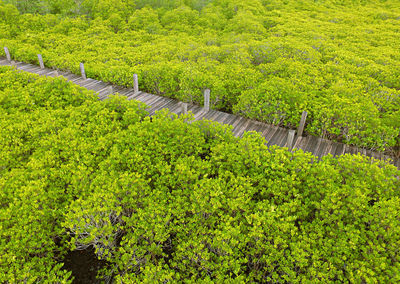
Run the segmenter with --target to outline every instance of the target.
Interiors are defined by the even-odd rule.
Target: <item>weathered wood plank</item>
[[[220,123],[225,125],[228,124],[230,124],[228,123],[234,119],[234,118],[231,114],[227,114],[229,115],[223,117],[223,118],[220,119]]]
[[[107,85],[105,84],[104,84],[96,80],[89,78],[85,81],[89,81],[90,83],[90,89],[96,92],[98,92],[103,89]]]
[[[210,110],[201,118],[204,120],[211,120],[215,121],[220,114],[218,111],[214,110]]]
[[[230,114],[223,112],[217,111],[222,115],[218,117],[213,121],[216,121],[222,124],[224,124],[224,120],[225,122],[230,116]]]
[[[169,110],[175,105],[175,101],[173,99],[169,99],[171,100],[167,103],[169,104],[167,104],[161,108],[160,108],[156,111],[159,111],[163,109],[167,109]]]
[[[233,122],[234,122],[236,118],[235,115],[230,114],[224,121],[223,123],[226,125],[230,125],[231,126]]]
[[[256,122],[256,121],[249,120],[249,122],[246,127],[245,130],[245,132],[255,131],[258,127],[259,126]]]
[[[242,117],[236,116],[231,125],[232,125],[232,132],[233,132],[237,129],[238,125],[242,122],[244,118]]]
[[[74,79],[80,78],[80,77],[74,74],[66,73],[68,74],[63,74],[63,77],[65,77],[67,81],[70,81]]]
[[[124,96],[130,91],[129,89],[125,87],[117,86],[113,85],[114,89],[114,93],[117,93]]]
[[[324,139],[320,137],[317,138],[321,141],[317,142],[319,143],[318,148],[315,152],[318,157],[320,158],[325,155],[323,154],[325,150],[329,145],[330,147],[330,145],[329,141]]]
[[[137,92],[137,93],[133,91],[134,92],[130,92],[128,96],[128,99],[132,99],[137,100],[136,98],[146,93],[144,92],[140,92],[142,91]]]
[[[246,128],[251,121],[249,119],[245,118],[243,118],[239,123],[235,129],[233,130],[234,136],[238,137],[242,137],[246,129]]]
[[[264,124],[263,126],[261,135],[265,138],[266,138],[267,134],[271,131],[272,127],[273,126]]]
[[[275,145],[277,145],[281,147],[284,147],[286,143],[287,137],[287,131],[283,129],[281,130],[281,134],[279,135],[277,140],[276,141]]]
[[[301,137],[296,138],[295,144],[293,148],[295,149],[299,149],[303,150],[305,141],[305,137],[299,136]]]
[[[19,69],[20,67],[25,65],[25,63],[16,61],[14,61],[14,66],[18,67]]]
[[[36,65],[29,64],[25,64],[25,65],[20,67],[19,69],[25,71],[25,72],[36,73],[31,71],[34,70],[38,68]]]
[[[83,83],[84,84],[86,80],[83,79],[79,77],[76,79],[70,81],[73,82],[73,83],[82,87]]]
[[[144,97],[141,101],[149,106],[153,105],[151,104],[154,103],[157,99],[161,98],[158,96],[147,94],[148,95]]]
[[[96,88],[95,88],[98,83],[94,80],[89,78],[89,79],[83,81],[80,85],[81,86],[89,90],[97,91],[96,90]]]
[[[330,153],[332,146],[332,142],[328,140],[324,140],[324,141],[325,142],[321,143],[322,147],[320,157],[319,155],[319,159],[320,159],[324,156],[328,155]]]
[[[144,94],[140,97],[140,101],[144,103],[150,102],[155,99],[157,98],[157,96],[147,93],[141,93]]]
[[[211,120],[216,121],[214,122],[218,122],[222,124],[222,120],[223,121],[230,115],[224,112],[216,111],[217,112],[215,116],[213,116]]]
[[[9,66],[9,62],[5,59],[1,59],[0,61],[0,65],[3,66]]]
[[[135,99],[135,100],[143,102],[143,99],[147,97],[148,94],[144,92],[140,92],[131,96],[129,96],[129,99]]]
[[[260,123],[257,129],[256,130],[263,138],[263,133],[265,129],[266,128],[264,124]]]
[[[280,136],[282,135],[281,129],[280,129],[277,127],[273,134],[268,141],[268,146],[271,146],[276,144],[276,141],[278,141]]]
[[[307,136],[307,142],[308,140],[307,144],[306,149],[307,147],[307,152],[313,153],[313,151],[315,148],[318,142],[318,137]]]
[[[188,112],[193,114],[193,116],[202,109],[202,107],[198,105],[189,105],[188,110]]]
[[[146,102],[145,103],[151,107],[161,101],[162,101],[162,97],[161,96],[158,96],[154,97],[150,100]]]
[[[180,109],[180,104],[175,100],[174,104],[169,108],[170,112],[177,114],[179,113]]]
[[[195,121],[200,120],[206,115],[208,111],[207,110],[203,108],[203,109],[198,112],[194,115],[194,119]]]
[[[285,146],[288,147],[289,150],[293,149],[292,148],[295,136],[295,130],[289,130],[287,134],[287,137]]]
[[[98,93],[98,97],[103,100],[104,99],[109,96],[110,92],[109,94],[109,86],[105,86],[104,88],[97,92]]]
[[[163,108],[168,104],[172,102],[172,99],[170,99],[162,98],[161,100],[156,103],[153,103],[155,104],[151,106],[150,111],[152,111],[159,110]]]
[[[332,156],[333,156],[334,152],[335,153],[337,146],[337,144],[332,141],[331,140],[330,147],[328,154]]]
[[[156,106],[152,107],[149,109],[148,110],[150,116],[153,116],[156,112],[168,107],[169,106],[173,103],[172,102],[171,100],[164,100],[161,102]]]
[[[58,71],[57,70],[53,70],[53,72],[52,72],[47,76],[54,77],[58,77],[59,75]]]
[[[278,131],[278,127],[276,126],[271,125],[268,130],[267,134],[265,135],[264,136],[267,141],[267,142],[271,142],[270,141],[273,136]]]
[[[154,108],[152,107],[159,105],[160,102],[164,102],[163,97],[157,97],[149,103],[146,104],[149,106],[151,107],[149,108]]]

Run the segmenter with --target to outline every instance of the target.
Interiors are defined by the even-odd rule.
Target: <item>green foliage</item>
[[[106,137],[141,120],[145,114],[140,105],[134,102],[123,102],[120,97],[102,103],[90,92],[58,78],[50,79],[13,71],[8,68],[0,68],[0,146],[0,224],[1,230],[0,253],[0,282],[66,282],[72,273],[63,270],[61,260],[66,251],[66,234],[60,223],[65,206],[85,192],[85,186],[92,178],[92,174],[102,156],[106,154],[108,142]]]
[[[90,92],[58,78],[45,78],[1,67],[0,76],[0,282],[35,282],[70,283],[72,274],[63,268],[63,258],[68,251],[94,247],[98,257],[110,264],[98,275],[121,283],[146,282],[332,282],[400,282],[400,221],[398,217],[400,202],[400,171],[393,166],[361,156],[344,155],[337,159],[328,156],[319,161],[310,154],[265,145],[265,140],[256,133],[246,133],[242,139],[233,136],[229,127],[206,121],[193,122],[191,114],[179,117],[164,110],[148,118],[143,104],[117,96],[101,102]]]
[[[36,1],[18,1],[20,12],[58,13],[62,15],[19,14],[11,5],[0,4],[0,45],[9,47],[14,58],[36,64],[38,52],[43,55],[46,65],[77,72],[80,61],[86,62],[88,76],[117,84],[131,86],[131,73],[139,73],[142,90],[191,102],[202,103],[202,90],[211,88],[212,107],[278,125],[294,128],[298,126],[300,113],[305,109],[309,113],[306,128],[308,133],[353,145],[379,151],[398,151],[399,135],[400,86],[398,65],[400,56],[397,32],[400,11],[396,1],[351,1],[304,1],[221,0],[207,1],[99,0],[59,1],[40,1],[43,9],[36,8]],[[31,7],[24,7],[29,2]]]

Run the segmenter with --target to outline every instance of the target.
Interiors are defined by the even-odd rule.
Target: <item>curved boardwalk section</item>
[[[67,80],[90,90],[97,92],[99,99],[103,100],[113,93],[117,92],[131,99],[137,100],[147,104],[150,108],[150,115],[154,115],[155,111],[167,108],[173,113],[180,114],[186,110],[193,113],[195,120],[205,119],[215,121],[224,124],[232,125],[234,136],[241,137],[245,131],[257,131],[265,138],[269,146],[274,145],[285,147],[301,149],[314,155],[320,157],[330,154],[334,156],[342,155],[347,153],[351,154],[355,154],[359,153],[377,159],[391,159],[395,166],[400,167],[400,159],[393,160],[393,158],[380,153],[335,142],[313,136],[302,136],[302,131],[295,135],[294,131],[260,122],[235,115],[215,110],[208,110],[208,108],[193,104],[185,104],[177,100],[139,91],[137,88],[128,88],[117,86],[90,78],[84,78],[87,76],[80,76],[67,72],[58,71],[40,66],[19,62],[9,61],[5,58],[0,58],[0,65],[15,66],[17,69],[45,76],[64,76]]]

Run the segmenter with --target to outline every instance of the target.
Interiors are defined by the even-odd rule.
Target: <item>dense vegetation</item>
[[[70,282],[72,274],[62,267],[66,252],[93,246],[98,257],[108,262],[108,267],[98,276],[124,283],[178,281],[187,282],[236,280],[240,282],[269,281],[277,282],[334,281],[364,283],[400,281],[400,221],[398,213],[400,206],[400,172],[395,167],[360,156],[347,155],[336,159],[329,156],[319,161],[301,151],[290,152],[283,148],[265,146],[263,138],[254,133],[247,133],[243,139],[234,138],[228,128],[208,121],[188,123],[191,115],[179,117],[163,111],[150,119],[146,114],[145,105],[116,96],[102,102],[89,92],[60,78],[45,78],[1,67],[0,72],[0,282]]]
[[[297,127],[302,110],[307,110],[309,114],[306,129],[309,133],[346,143],[399,155],[400,103],[400,62],[399,39],[400,7],[397,0],[378,1],[334,0],[319,1],[309,0],[294,1],[274,0],[182,0],[178,1],[142,0],[18,1],[8,0],[26,14],[20,14],[14,6],[0,3],[0,46],[8,46],[14,58],[30,62],[37,62],[36,53],[42,53],[46,65],[78,72],[79,61],[85,62],[88,76],[123,85],[130,85],[132,73],[139,73],[141,88],[149,92],[201,103],[203,89],[211,88],[213,107],[233,112],[252,118],[287,127]]]

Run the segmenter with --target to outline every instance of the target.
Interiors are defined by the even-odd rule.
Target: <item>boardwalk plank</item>
[[[263,123],[259,123],[257,128],[256,131],[257,132],[262,136],[263,136],[262,134],[266,127],[267,126]]]
[[[158,98],[159,97],[148,93],[145,93],[146,95],[142,97],[141,97],[140,101],[148,105],[151,105],[152,102]]]
[[[211,120],[216,121],[219,115],[220,116],[221,116],[221,112],[220,114],[219,112],[215,110],[211,110],[207,112],[203,117],[204,120]]]
[[[278,141],[281,135],[282,135],[282,131],[277,126],[276,130],[269,140],[268,142],[268,146],[270,146],[275,145],[276,141]]]
[[[278,139],[276,140],[275,145],[277,145],[283,147],[284,147],[287,141],[287,139],[288,131],[282,130],[281,129],[281,133]]]
[[[336,150],[338,144],[332,141],[331,150],[329,153],[330,154],[333,156],[335,156]]]
[[[138,100],[137,98],[142,95],[146,93],[144,92],[140,92],[142,91],[137,92],[137,93],[132,90],[133,91],[129,93],[128,99],[131,99]]]
[[[239,126],[243,123],[244,119],[245,118],[237,116],[236,116],[234,121],[233,119],[232,127],[232,131],[234,134],[236,130],[237,132],[238,127],[241,127]]]
[[[27,72],[31,72],[31,70],[34,70],[38,68],[37,66],[30,64],[26,64],[23,66],[19,67],[19,70],[22,70]]]
[[[300,136],[300,137],[297,138],[294,144],[293,149],[300,149],[302,150],[303,148],[305,137]]]
[[[148,94],[144,92],[140,92],[142,93],[134,94],[134,95],[129,97],[130,99],[134,99],[138,101],[143,102],[143,99],[147,97]]]
[[[163,106],[163,107],[158,109],[158,111],[163,109],[167,109],[170,110],[175,104],[175,102],[172,98],[168,103],[167,105]]]
[[[169,111],[173,113],[178,114],[178,113],[181,109],[181,106],[177,103],[176,99],[173,105],[171,105],[171,108],[170,106]]]
[[[228,114],[224,112],[217,111],[218,115],[214,117],[216,118],[214,119],[212,119],[216,122],[218,122],[222,124],[223,121],[226,120],[229,115],[230,114]]]
[[[150,103],[152,104],[146,104],[150,106],[150,109],[156,108],[159,104],[160,106],[160,103],[164,103],[165,101],[163,97],[159,97],[157,98]]]
[[[161,97],[157,96],[151,95],[152,96],[148,96],[143,99],[142,102],[149,106],[150,106]]]
[[[246,127],[245,132],[255,131],[259,126],[256,122],[257,121],[253,121],[249,120],[249,122],[247,126]]]
[[[154,113],[157,110],[159,110],[163,108],[167,105],[173,101],[170,99],[162,98],[161,100],[155,103],[154,104],[149,110],[149,111]]]
[[[93,80],[90,85],[90,89],[96,92],[98,92],[106,87],[106,84],[104,84],[96,80]],[[90,80],[92,79],[88,79],[86,80]]]
[[[264,136],[268,143],[271,139],[276,132],[277,130],[278,132],[278,128],[277,126],[273,126],[271,125],[267,130],[269,131],[265,134],[263,133]]]
[[[319,156],[318,153],[322,150],[320,149],[324,147],[320,145],[324,144],[323,143],[322,139],[321,137],[317,137],[317,143],[314,148],[315,149],[311,149],[311,152],[314,154],[312,155]]]
[[[229,116],[222,122],[226,125],[230,125],[231,126],[233,122],[234,122],[236,118],[235,115],[229,114]]]
[[[220,122],[218,123],[224,124],[224,120],[225,121],[229,118],[230,114],[223,112],[219,112],[219,111],[217,112],[221,113],[221,117],[220,115],[218,118],[217,117],[215,121]]]
[[[87,85],[84,87],[88,89],[96,92],[99,91],[102,87],[98,82],[98,81],[91,79],[87,79],[86,82],[87,80]]]
[[[242,137],[244,133],[246,128],[251,121],[249,119],[245,118],[243,118],[239,123],[236,128],[236,129],[233,130],[234,136],[238,137]]]
[[[318,141],[317,137],[308,136],[306,137],[306,141],[307,141],[305,146],[304,151],[312,153],[314,148],[315,148],[316,144],[317,146]]]
[[[328,140],[324,140],[321,144],[322,146],[321,153],[319,157],[320,159],[324,156],[328,155],[330,153],[332,146],[332,142]]]
[[[207,114],[207,110],[203,108],[201,108],[198,112],[194,114],[194,119],[195,121],[199,120],[204,116]]]

